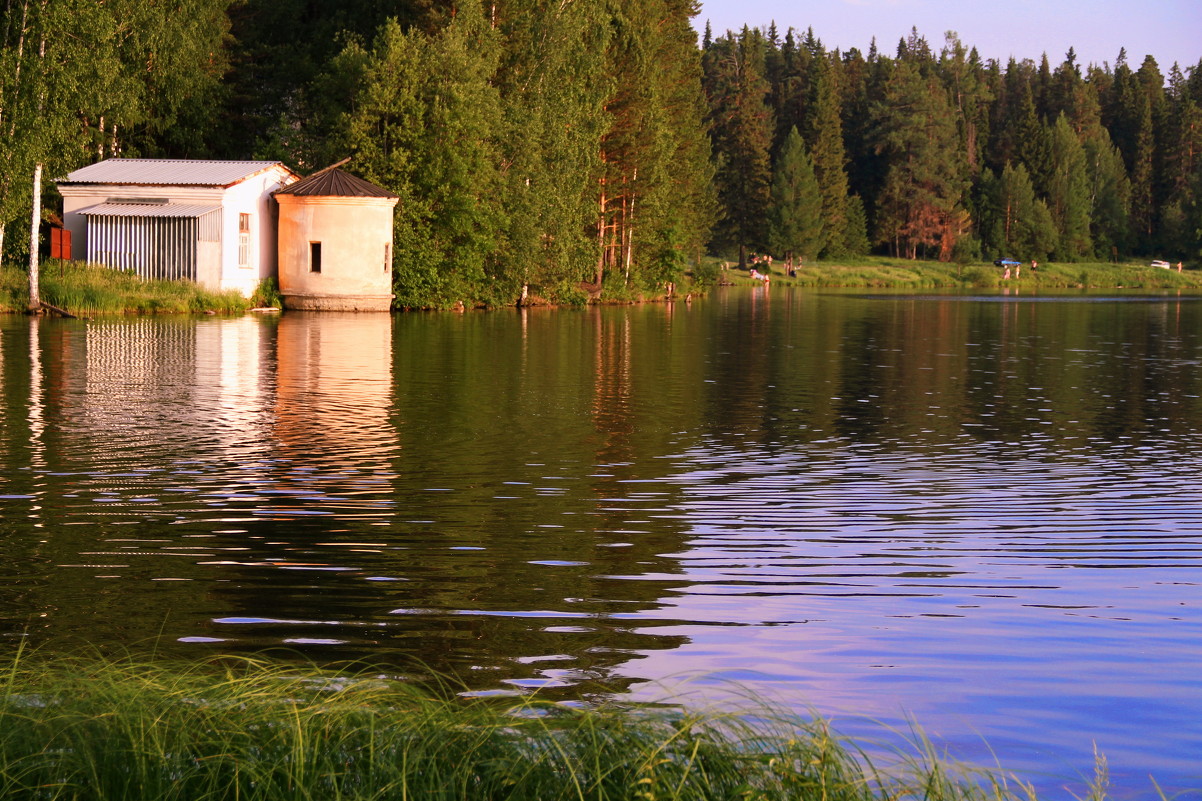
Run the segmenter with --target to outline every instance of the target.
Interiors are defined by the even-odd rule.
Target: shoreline
[[[1003,270],[990,264],[959,264],[909,261],[882,257],[863,259],[854,264],[820,262],[799,266],[790,277],[778,266],[754,265],[746,271],[711,256],[666,293],[622,288],[614,295],[603,291],[581,303],[543,300],[537,303],[496,305],[457,303],[451,307],[395,308],[389,312],[495,310],[505,308],[565,308],[594,305],[632,305],[642,303],[688,302],[718,287],[778,286],[813,289],[908,290],[1045,290],[1106,291],[1113,290],[1202,291],[1202,270],[1175,271],[1136,263],[1047,263],[1008,278]],[[44,270],[41,290],[44,306],[75,316],[179,314],[240,314],[281,309],[280,297],[269,280],[249,299],[235,292],[211,292],[188,282],[143,281],[135,276],[102,268],[72,264]],[[25,270],[8,265],[0,269],[0,313],[29,314]]]

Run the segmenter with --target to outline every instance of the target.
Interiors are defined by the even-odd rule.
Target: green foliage
[[[1119,151],[1111,142],[1108,134],[1103,130],[1095,137],[1087,140],[1084,144],[1089,171],[1091,211],[1091,232],[1096,255],[1107,258],[1114,254],[1127,253],[1131,238],[1129,232],[1129,208],[1131,189]]]
[[[981,209],[986,234],[983,238],[985,246],[999,256],[1009,256],[1025,260],[1046,261],[1059,242],[1059,235],[1047,204],[1036,196],[1033,184],[1024,165],[1015,166],[1007,165],[996,182],[991,175],[986,177],[985,192],[987,198]]]
[[[398,306],[447,308],[458,303],[474,304],[478,298],[477,288],[485,285],[490,259],[499,247],[504,218],[499,167],[500,98],[491,81],[500,55],[498,35],[489,27],[478,2],[463,4],[452,22],[435,36],[403,31],[394,20],[382,27],[369,53],[352,42],[332,65],[333,83],[355,87],[356,91],[335,123],[336,138],[355,155],[355,166],[366,178],[399,194],[395,225],[394,284]]]
[[[282,309],[282,301],[277,282],[274,278],[264,278],[256,287],[249,300],[252,307],[259,308],[269,308]]]
[[[612,34],[596,5],[564,4],[547,0],[517,0],[504,4],[498,22],[505,43],[496,81],[502,96],[503,119],[502,158],[509,165],[503,176],[508,225],[497,263],[505,275],[497,281],[511,290],[511,302],[524,284],[535,294],[564,302],[579,301],[578,282],[592,276],[601,252],[596,232],[596,177],[601,170],[600,145],[607,123],[603,105],[613,90],[613,77],[605,70],[605,54]]]

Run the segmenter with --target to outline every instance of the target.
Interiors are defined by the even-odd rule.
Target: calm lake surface
[[[415,676],[423,663],[482,692],[540,692],[550,696],[719,699],[747,690],[799,709],[833,715],[840,732],[886,739],[874,721],[905,728],[911,718],[956,757],[1010,769],[1049,798],[1068,798],[1092,772],[1094,745],[1108,757],[1115,798],[1155,798],[1151,775],[1167,791],[1202,787],[1202,301],[1196,296],[943,296],[828,294],[775,288],[727,289],[688,305],[402,316],[287,313],[280,317],[66,321],[0,315],[0,645],[11,652],[21,638],[47,649],[155,649],[189,657],[280,648],[324,661],[363,657]]]

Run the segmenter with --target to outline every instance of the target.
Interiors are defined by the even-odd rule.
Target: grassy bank
[[[1082,263],[1040,265],[1037,271],[1025,267],[1020,276],[1004,279],[1002,270],[991,265],[960,265],[935,262],[916,262],[878,257],[865,257],[849,263],[811,262],[797,269],[795,276],[786,276],[780,263],[767,270],[773,284],[815,288],[936,289],[1141,289],[1145,290],[1202,289],[1202,269],[1179,272],[1137,264]],[[236,292],[210,292],[189,281],[145,281],[132,274],[76,262],[55,262],[44,265],[41,275],[41,297],[46,303],[77,315],[181,313],[238,313],[257,306],[280,306],[280,298],[268,281],[248,300]],[[712,257],[694,272],[693,281],[676,287],[676,298],[713,284],[759,284],[749,273]],[[28,305],[28,280],[23,268],[0,266],[0,312],[24,312]],[[637,302],[643,295],[610,291],[604,302]]]
[[[852,261],[808,263],[797,269],[795,277],[786,276],[781,262],[774,263],[769,272],[773,284],[821,288],[974,289],[997,288],[1042,289],[1202,289],[1202,270],[1177,271],[1151,267],[1141,263],[1043,263],[1033,271],[1027,263],[1018,276],[1005,279],[1003,270],[990,264],[958,264],[873,257],[863,257]],[[726,283],[740,284],[759,283],[747,273],[734,267],[722,270],[718,261],[719,281]],[[764,264],[756,268],[764,273]]]
[[[274,799],[491,799],[677,801],[696,799],[867,801],[901,799],[998,799],[1028,796],[1024,787],[1016,795],[999,778],[948,769],[923,752],[887,776],[875,770],[863,755],[836,740],[826,725],[758,709],[754,717],[626,708],[588,709],[527,699],[465,698],[448,691],[437,696],[369,673],[336,675],[242,659],[189,667],[127,661],[23,658],[4,666],[0,684],[0,797],[7,799],[149,800]]]
[[[244,311],[255,304],[236,292],[213,292],[205,290],[190,281],[143,280],[132,274],[77,262],[55,262],[44,264],[41,271],[40,294],[44,302],[77,315],[116,314],[197,313],[207,312],[228,313]],[[5,266],[0,269],[0,312],[24,312],[28,305],[28,275],[24,269]]]

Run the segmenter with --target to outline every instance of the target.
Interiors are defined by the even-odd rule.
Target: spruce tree
[[[1129,215],[1131,188],[1121,154],[1116,146],[1112,143],[1108,132],[1102,127],[1097,135],[1089,138],[1083,143],[1089,181],[1091,232],[1095,256],[1109,260],[1116,260],[1127,253],[1130,243]]]
[[[1050,137],[1050,168],[1046,194],[1048,205],[1059,234],[1059,242],[1052,255],[1059,261],[1077,261],[1092,255],[1093,249],[1090,237],[1089,181],[1087,173],[1085,152],[1063,113],[1058,116]]]
[[[810,119],[810,137],[815,174],[821,191],[825,242],[823,255],[836,257],[847,255],[847,209],[848,185],[838,80],[838,63],[831,58],[823,58],[816,61],[813,108]]]
[[[997,233],[997,244],[1006,256],[1025,258],[1034,245],[1035,207],[1036,200],[1034,187],[1025,166],[1020,163],[1016,166],[1006,165],[997,184],[997,197],[993,205],[998,216],[994,223]]]
[[[793,128],[789,132],[776,163],[772,182],[769,238],[770,246],[775,255],[784,257],[790,267],[795,259],[815,259],[825,244],[823,197],[816,177],[812,160],[797,129]]]
[[[1155,136],[1153,127],[1152,100],[1145,95],[1138,99],[1139,111],[1134,133],[1133,149],[1130,162],[1131,194],[1131,220],[1134,230],[1136,247],[1143,253],[1149,253],[1154,246],[1157,204],[1155,194]]]
[[[712,244],[720,252],[738,251],[741,264],[745,265],[747,249],[763,249],[766,244],[766,221],[770,198],[771,173],[770,152],[774,120],[767,102],[769,87],[764,75],[765,42],[761,32],[745,27],[739,35],[728,34],[716,40],[705,54],[705,84],[710,106],[710,121],[718,167],[715,179],[722,217],[716,225]]]
[[[845,244],[847,255],[868,255],[871,250],[871,244],[868,233],[868,220],[863,200],[859,195],[849,195],[847,206],[847,221],[845,233]]]

